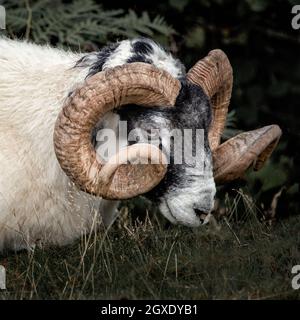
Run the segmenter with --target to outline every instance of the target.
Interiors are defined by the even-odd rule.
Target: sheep
[[[189,226],[198,226],[206,223],[213,208],[217,180],[223,183],[239,177],[254,160],[261,165],[274,149],[280,135],[280,129],[276,126],[268,126],[235,138],[219,145],[230,97],[232,76],[230,65],[224,53],[217,50],[197,64],[186,74],[182,63],[150,39],[141,38],[123,41],[107,46],[99,51],[86,54],[60,50],[31,43],[0,38],[0,251],[6,248],[17,250],[34,247],[37,242],[54,245],[66,245],[90,230],[101,219],[109,226],[118,214],[117,208],[120,200],[143,194],[157,203],[165,217],[174,223],[179,223]],[[116,131],[120,120],[128,121],[128,130],[138,126],[147,130],[154,128],[201,128],[204,132],[204,171],[187,175],[187,165],[171,163],[167,166],[164,162],[143,167],[129,165],[122,168],[110,163],[101,163],[95,152],[101,149],[101,142],[97,141],[98,133],[104,128],[110,128]],[[161,149],[148,144],[135,143],[128,146],[128,150],[153,151],[158,153],[160,160],[164,154]],[[118,109],[110,104],[114,98],[121,105],[128,104]],[[222,70],[209,69],[221,66],[226,65]],[[126,79],[134,82],[126,88]],[[125,89],[129,92],[123,98],[122,94]],[[242,153],[245,160],[238,162]]]

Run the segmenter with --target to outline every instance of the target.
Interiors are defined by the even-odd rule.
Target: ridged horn
[[[231,95],[233,78],[231,65],[226,55],[222,50],[217,49],[209,52],[207,56],[196,63],[189,71],[186,78],[191,82],[201,87],[210,99],[212,106],[213,117],[208,136],[211,149],[213,151],[219,146],[221,137],[225,126]]]
[[[180,82],[168,73],[151,65],[143,63],[132,63],[113,68],[96,74],[86,80],[84,84],[73,92],[67,99],[57,119],[54,132],[54,145],[56,155],[61,167],[73,182],[83,191],[109,199],[127,199],[145,193],[158,184],[165,175],[167,167],[164,155],[158,148],[152,145],[137,144],[126,148],[106,163],[98,157],[91,141],[91,132],[100,119],[108,112],[123,105],[132,104],[147,106],[173,106],[180,89]],[[145,164],[144,160],[154,156],[156,160],[155,164]],[[136,162],[140,158],[142,164],[127,164],[132,161]]]
[[[277,144],[282,133],[280,127],[276,125],[270,125],[251,131],[242,133],[228,140],[222,144],[213,152],[214,174],[214,179],[217,184],[223,184],[242,177],[247,169],[252,165],[253,165],[254,170],[259,170],[270,156]]]

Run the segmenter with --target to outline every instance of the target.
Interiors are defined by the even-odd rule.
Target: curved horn
[[[209,52],[208,56],[197,62],[189,71],[186,78],[193,83],[201,87],[211,100],[213,112],[213,118],[209,133],[209,140],[211,149],[215,150],[220,143],[220,139],[224,129],[231,95],[233,78],[231,65],[226,55],[222,50],[217,49]]]
[[[271,125],[255,130],[242,133],[228,140],[222,144],[213,152],[214,174],[214,179],[217,184],[221,184],[229,182],[243,176],[246,170],[253,164],[254,170],[258,170],[262,167],[273,151],[277,144],[282,132],[278,125]]]
[[[98,121],[109,111],[117,107],[128,104],[136,104],[146,106],[173,106],[180,89],[180,82],[166,72],[144,63],[131,63],[98,73],[91,77],[68,98],[61,111],[56,122],[54,134],[54,145],[57,158],[62,168],[74,183],[85,192],[111,199],[126,199],[147,192],[159,183],[166,173],[166,166],[162,152],[157,148],[153,146],[146,148],[142,145],[131,146],[121,151],[117,157],[120,161],[116,164],[111,158],[106,165],[97,155],[91,141],[91,132]],[[156,154],[154,158],[160,160],[154,164],[124,164],[128,161],[139,159],[149,159],[149,152]],[[138,153],[135,157],[132,152]]]

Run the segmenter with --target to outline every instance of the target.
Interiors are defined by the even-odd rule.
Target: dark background
[[[241,181],[225,186],[218,194],[220,206],[210,224],[203,228],[188,228],[178,225],[170,225],[158,214],[154,206],[140,198],[122,203],[120,216],[110,230],[91,230],[88,236],[84,235],[69,246],[45,248],[37,248],[32,252],[0,253],[0,264],[6,268],[8,290],[0,291],[0,299],[226,299],[299,299],[299,291],[292,288],[292,267],[300,264],[299,165],[299,127],[300,121],[297,111],[300,95],[300,30],[293,30],[291,25],[292,15],[291,10],[296,1],[286,0],[231,0],[166,0],[117,1],[71,0],[2,0],[7,10],[7,30],[2,32],[12,38],[29,40],[42,44],[49,43],[54,46],[77,51],[88,51],[97,50],[109,42],[142,35],[153,38],[168,48],[183,61],[188,68],[214,48],[222,48],[227,54],[234,69],[234,87],[226,129],[223,138],[226,139],[240,131],[253,129],[274,123],[279,124],[283,130],[283,136],[275,152],[262,170],[256,173],[248,172],[245,182]],[[279,202],[274,201],[279,194]]]
[[[299,213],[299,178],[300,119],[297,112],[300,99],[300,30],[293,30],[291,23],[292,16],[291,9],[297,1],[277,0],[238,1],[234,0],[217,0],[213,1],[199,0],[172,0],[166,1],[148,0],[144,1],[129,1],[120,3],[108,1],[102,1],[105,8],[117,8],[121,6],[131,8],[140,14],[146,10],[152,17],[159,13],[177,32],[168,40],[172,50],[189,67],[210,50],[216,48],[221,48],[226,52],[232,64],[234,72],[234,82],[233,93],[230,109],[236,111],[232,115],[236,129],[249,130],[265,125],[275,123],[279,124],[283,131],[281,142],[271,161],[263,171],[249,176],[248,186],[252,196],[256,196],[257,200],[268,206],[274,194],[284,187],[278,206],[278,214],[284,216],[294,213]],[[227,130],[229,136],[233,133]]]
[[[229,119],[224,137],[225,139],[235,134],[240,130],[249,130],[266,125],[275,123],[280,125],[283,131],[281,142],[272,157],[263,170],[257,173],[250,173],[247,177],[247,183],[245,187],[260,207],[268,208],[275,194],[282,191],[277,207],[278,215],[285,216],[299,212],[299,171],[300,159],[299,155],[300,139],[298,108],[300,99],[300,30],[293,30],[291,23],[293,16],[291,9],[298,2],[293,0],[248,0],[244,1],[230,0],[175,0],[163,1],[157,0],[127,1],[57,0],[51,1],[47,0],[25,1],[10,0],[3,2],[7,10],[7,34],[12,37],[25,38],[40,43],[50,42],[52,45],[84,51],[96,50],[109,42],[140,35],[152,37],[169,49],[183,61],[188,69],[211,49],[220,48],[226,52],[232,64],[234,72],[234,84]]]

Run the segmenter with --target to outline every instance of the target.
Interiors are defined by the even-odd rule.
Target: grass
[[[249,197],[240,193],[232,200],[227,200],[227,213],[218,217],[217,222],[201,229],[191,229],[179,226],[170,226],[155,214],[138,219],[129,218],[133,213],[132,205],[124,204],[122,216],[107,233],[104,229],[93,231],[73,244],[65,247],[37,248],[34,252],[6,253],[0,256],[0,265],[4,265],[7,271],[7,290],[0,292],[0,299],[296,299],[300,298],[300,291],[293,290],[291,286],[291,270],[293,265],[300,264],[300,216],[295,216],[282,220],[271,226],[257,219],[257,210]],[[144,210],[141,203],[140,210]]]

